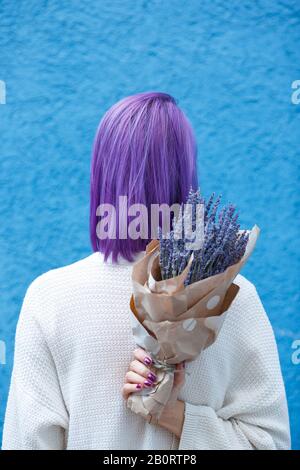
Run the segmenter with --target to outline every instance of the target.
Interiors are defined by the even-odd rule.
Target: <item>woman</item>
[[[35,279],[27,290],[17,328],[14,365],[4,427],[3,449],[270,449],[288,449],[290,445],[289,424],[285,392],[273,332],[254,285],[240,274],[234,282],[241,288],[229,309],[226,320],[216,342],[185,368],[180,364],[175,386],[176,400],[166,407],[158,423],[148,423],[128,409],[125,401],[130,393],[145,387],[151,389],[156,380],[155,371],[146,352],[135,347],[131,330],[129,305],[132,263],[141,257],[151,236],[126,238],[123,232],[126,224],[126,233],[132,218],[130,214],[124,218],[124,208],[119,205],[119,196],[127,196],[128,205],[143,204],[148,208],[153,204],[171,204],[185,201],[189,187],[197,188],[196,165],[196,145],[189,122],[172,97],[163,93],[142,93],[125,99],[113,106],[102,119],[95,139],[91,171],[90,220],[93,254],[70,265],[49,271]],[[108,217],[106,230],[101,224],[112,206],[116,211]]]

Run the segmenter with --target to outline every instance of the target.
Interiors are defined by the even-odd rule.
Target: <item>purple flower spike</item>
[[[194,191],[191,187],[186,203],[192,205],[192,210],[190,215],[185,214],[184,209],[184,204],[182,204],[180,214],[178,218],[173,220],[173,226],[167,238],[163,238],[162,231],[159,231],[158,236],[160,243],[160,255],[159,259],[162,279],[168,279],[180,275],[185,268],[190,258],[192,251],[186,248],[191,240],[187,238],[187,232],[188,224],[191,224],[194,234],[197,227],[196,222],[196,204],[204,204],[204,241],[200,249],[193,250],[194,258],[187,276],[185,280],[185,286],[214,275],[223,272],[230,266],[238,262],[244,254],[249,237],[247,231],[239,233],[240,227],[238,220],[238,214],[234,205],[230,204],[225,206],[218,212],[219,207],[222,195],[220,195],[215,199],[215,192],[210,196],[207,202],[200,194],[200,190]],[[182,236],[178,237],[179,232]]]

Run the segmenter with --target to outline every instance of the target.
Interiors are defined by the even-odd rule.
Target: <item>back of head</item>
[[[116,208],[116,221],[120,213],[119,202],[120,196],[127,196],[128,206],[135,204],[143,204],[150,210],[151,204],[171,204],[185,202],[190,187],[197,188],[196,153],[196,143],[190,123],[173,98],[168,94],[156,92],[147,92],[127,97],[112,106],[106,113],[99,124],[94,143],[91,170],[90,219],[90,233],[93,249],[104,253],[106,259],[110,254],[115,263],[119,255],[132,262],[134,255],[144,249],[151,238],[151,228],[149,228],[149,237],[134,239],[120,237],[118,226],[116,239],[108,236],[105,240],[98,238],[96,228],[101,216],[96,212],[99,205],[108,204]],[[126,224],[131,221],[129,215]]]

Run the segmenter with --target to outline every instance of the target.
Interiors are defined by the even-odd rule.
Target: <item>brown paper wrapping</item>
[[[170,399],[173,386],[175,365],[181,362],[194,360],[201,352],[215,341],[225,319],[228,310],[239,289],[233,281],[253,251],[260,231],[259,227],[255,225],[249,233],[249,238],[244,255],[238,263],[227,268],[224,272],[184,287],[184,281],[188,272],[192,258],[185,269],[179,276],[166,280],[159,280],[159,240],[152,240],[147,246],[145,256],[133,265],[132,278],[133,292],[130,302],[133,335],[138,346],[146,350],[154,362],[155,372],[158,377],[156,388],[145,389],[130,395],[127,401],[127,405],[131,410],[147,419],[152,418],[158,419],[163,409]]]

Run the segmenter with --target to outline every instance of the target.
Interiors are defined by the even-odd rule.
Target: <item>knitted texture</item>
[[[132,264],[124,260],[118,265],[104,263],[102,254],[95,253],[70,265],[49,271],[33,281],[26,293],[17,327],[14,364],[4,426],[2,449],[156,449],[290,449],[289,421],[285,394],[276,345],[272,329],[254,285],[240,274],[234,282],[241,287],[232,304],[216,342],[186,367],[186,380],[178,398],[185,402],[185,417],[181,440],[159,426],[151,425],[128,410],[121,394],[125,374],[133,357],[132,353],[135,348],[131,330],[129,302],[131,291],[131,276]]]

